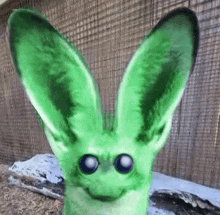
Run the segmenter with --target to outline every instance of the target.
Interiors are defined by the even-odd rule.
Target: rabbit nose
[[[111,201],[112,199],[116,199],[120,197],[122,194],[124,190],[123,187],[117,186],[117,184],[112,182],[113,183],[107,183],[105,180],[105,182],[98,180],[100,181],[93,182],[95,183],[90,184],[90,186],[86,188],[86,192],[93,198],[99,198],[97,199],[107,200]]]
[[[91,192],[90,189],[86,188],[85,190],[90,197],[97,200],[104,202],[111,201],[113,201],[119,198],[123,193],[123,191],[115,193],[113,194],[114,193],[110,193],[112,194],[103,192],[102,193],[101,195],[99,192]],[[111,195],[108,195],[109,194]]]
[[[115,198],[110,196],[93,196],[94,199],[104,202],[113,201],[115,200]]]
[[[103,202],[107,202],[114,201],[116,198],[109,196],[96,196],[95,199],[96,199]]]

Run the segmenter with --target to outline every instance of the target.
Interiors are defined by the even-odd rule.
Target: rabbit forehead
[[[114,134],[99,134],[101,135],[95,134],[97,135],[88,135],[86,139],[84,135],[84,137],[82,141],[79,140],[75,146],[76,151],[79,156],[82,156],[86,154],[91,154],[98,157],[98,158],[106,160],[110,160],[114,159],[120,154],[127,154],[131,156],[132,157],[134,157],[138,154],[142,154],[141,153],[144,149],[146,154],[146,150],[150,152],[150,148],[149,148],[148,144],[141,144],[137,142],[134,138],[122,137],[120,137]]]

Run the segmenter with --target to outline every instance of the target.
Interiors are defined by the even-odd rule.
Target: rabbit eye
[[[121,154],[118,156],[117,157],[114,162],[115,169],[119,172],[125,174],[130,172],[133,168],[133,160],[129,155],[125,154]]]
[[[98,166],[98,162],[96,158],[92,155],[85,155],[80,159],[79,166],[80,168],[83,173],[87,174],[91,174],[95,172],[97,170]]]

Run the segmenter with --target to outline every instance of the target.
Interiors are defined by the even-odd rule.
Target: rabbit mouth
[[[89,196],[93,199],[100,200],[98,201],[105,202],[110,202],[114,201],[119,198],[124,194],[124,191],[122,191],[120,195],[115,197],[111,196],[99,195],[94,195],[90,192],[88,188],[86,188],[84,189]]]

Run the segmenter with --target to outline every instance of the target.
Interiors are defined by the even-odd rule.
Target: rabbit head
[[[64,214],[106,214],[139,214],[146,214],[149,190],[151,181],[151,173],[155,157],[165,144],[170,131],[173,114],[181,98],[189,76],[193,68],[197,53],[199,38],[198,22],[195,13],[185,7],[173,11],[160,20],[156,26],[145,36],[127,66],[120,84],[115,109],[114,125],[108,130],[103,127],[103,114],[100,98],[95,81],[81,54],[74,45],[49,23],[45,17],[34,9],[26,8],[15,10],[9,18],[8,23],[10,48],[13,62],[19,78],[32,104],[43,121],[43,130],[63,172],[66,187],[64,205]]]

